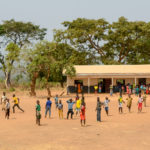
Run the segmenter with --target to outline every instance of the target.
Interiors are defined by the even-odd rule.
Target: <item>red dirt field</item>
[[[12,108],[11,110],[10,119],[6,120],[4,117],[4,112],[1,111],[1,104],[0,107],[0,150],[82,150],[99,150],[97,149],[106,150],[150,150],[150,96],[147,97],[147,103],[148,107],[144,108],[142,113],[137,113],[137,97],[131,96],[134,98],[132,108],[132,112],[129,114],[126,105],[124,104],[124,114],[118,114],[118,101],[117,103],[118,96],[117,94],[109,98],[111,101],[109,105],[110,111],[110,116],[106,116],[104,109],[102,111],[102,122],[98,123],[96,120],[96,114],[95,110],[96,104],[96,99],[97,95],[92,94],[88,95],[85,95],[85,100],[87,108],[86,111],[86,118],[87,122],[86,127],[80,127],[80,121],[79,116],[74,116],[74,120],[66,120],[66,114],[67,108],[66,100],[70,97],[74,98],[75,95],[65,96],[61,99],[64,105],[64,117],[65,119],[61,120],[58,117],[58,113],[54,105],[54,99],[52,98],[53,103],[52,110],[52,119],[44,118],[45,107],[46,97],[46,91],[37,91],[37,97],[30,97],[27,91],[23,93],[19,91],[15,93],[21,100],[20,106],[25,110],[25,114],[16,109],[16,113],[12,115]],[[41,102],[42,112],[41,126],[37,126],[35,123],[35,105],[38,98]],[[103,94],[99,95],[101,100],[104,101],[105,96],[109,95]],[[6,94],[11,100],[11,107],[12,105],[12,93]],[[123,96],[124,100],[125,100],[127,96]],[[52,91],[52,94],[55,94],[55,91]],[[58,90],[58,94],[62,93]]]

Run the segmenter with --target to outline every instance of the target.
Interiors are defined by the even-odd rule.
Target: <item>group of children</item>
[[[4,91],[3,94],[1,98],[2,111],[5,111],[5,118],[9,119],[11,106],[10,104],[10,100],[6,97],[6,93]],[[19,102],[19,98],[17,98],[15,94],[13,94],[12,98],[13,100],[13,104],[14,102],[12,109],[13,109],[13,113],[15,113],[15,107],[16,107],[22,111],[23,113],[24,111],[21,107],[20,109]]]
[[[145,93],[142,97],[141,94],[137,95],[139,96],[138,99],[137,106],[138,104],[138,112],[141,112],[142,110],[142,108],[143,102],[145,107],[146,107],[146,95]],[[123,98],[121,94],[118,100],[119,106],[119,113],[123,113],[123,103],[125,103],[125,100],[124,102]],[[131,97],[131,93],[130,95],[129,93],[128,98],[126,98],[127,102],[127,106],[130,113],[131,109],[133,98]]]
[[[84,99],[84,98],[83,96],[81,100],[79,100],[81,99],[77,96],[74,102],[72,99],[67,100],[66,102],[68,105],[67,118],[68,120],[70,115],[72,120],[73,118],[74,112],[73,107],[75,103],[76,105],[75,111],[76,113],[76,117],[79,113],[80,114],[80,118],[81,126],[85,125],[86,122],[85,117],[85,113],[86,105]],[[58,113],[59,119],[63,119],[63,106],[62,101],[58,99],[58,95],[56,95],[55,99],[54,97],[55,102],[55,106],[58,111]],[[40,102],[41,101],[37,100],[36,105],[36,124],[40,125],[41,113],[40,114],[41,110]],[[51,112],[52,102],[48,96],[47,101],[45,107],[45,119],[47,116],[48,111],[49,113],[49,119],[51,116]]]
[[[71,99],[67,100],[66,102],[68,106],[67,117],[68,120],[70,115],[72,120],[74,113],[74,111],[73,106],[76,105],[75,110],[76,117],[79,113],[80,117],[81,126],[85,125],[86,121],[85,112],[86,108],[86,104],[83,95],[81,99],[77,95],[74,101]],[[105,102],[101,102],[99,97],[97,97],[97,103],[96,107],[97,115],[97,121],[101,122],[101,111],[104,106],[107,117],[109,114],[109,103],[110,101],[107,96],[104,101]],[[2,111],[5,111],[5,118],[9,119],[11,106],[10,103],[9,99],[6,97],[6,93],[4,91],[3,94],[1,98]],[[54,97],[55,102],[55,106],[58,111],[58,115],[60,119],[63,119],[63,105],[61,99],[60,101],[57,94],[55,98]],[[46,119],[48,112],[49,114],[49,118],[51,117],[51,113],[52,103],[51,99],[48,96],[45,106],[45,117]],[[40,125],[41,113],[41,109],[40,102],[41,101],[37,100],[36,105],[36,124]],[[146,106],[146,95],[145,93],[142,97],[140,92],[138,99],[138,112],[141,112],[142,110],[142,103],[144,103],[145,108]],[[13,112],[14,113],[15,113],[15,109],[16,107],[23,112],[25,111],[19,106],[20,101],[18,97],[17,98],[15,94],[14,93],[12,97],[13,103],[13,108],[12,106]],[[123,99],[122,94],[120,94],[120,96],[118,100],[119,107],[118,111],[120,112],[118,113],[123,113],[123,103],[125,103],[125,101]],[[131,96],[131,94],[128,94],[128,98],[126,98],[128,110],[131,111],[132,103],[133,99]]]

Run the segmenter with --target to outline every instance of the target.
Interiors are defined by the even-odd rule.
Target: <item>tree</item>
[[[14,66],[14,62],[17,61],[21,51],[25,45],[28,45],[37,40],[42,40],[44,37],[46,33],[46,29],[42,28],[42,29],[38,26],[33,24],[30,22],[25,23],[23,22],[18,22],[12,19],[13,20],[4,21],[3,24],[0,25],[0,36],[3,42],[3,47],[7,47],[6,50],[6,55],[4,51],[4,54],[1,53],[0,60],[1,67],[5,67],[3,70],[5,75],[6,85],[6,87],[10,87],[11,86],[11,82],[10,77],[11,79],[11,73]],[[9,57],[9,61],[10,63],[6,62],[8,61],[7,58],[8,56],[12,56],[14,57]],[[2,50],[5,51],[5,48]],[[16,52],[17,49],[17,54],[15,54]],[[9,46],[9,51],[8,49]],[[11,63],[11,68],[10,66]]]
[[[140,53],[139,52],[139,48],[140,48],[142,43],[141,40],[143,37],[145,33],[144,29],[143,27],[147,24],[144,22],[129,22],[126,18],[122,17],[120,17],[117,22],[113,22],[110,26],[110,27],[107,38],[108,42],[105,44],[105,48],[108,49],[113,52],[112,58],[117,62],[115,63],[123,64],[130,63],[128,64],[138,63],[137,60],[138,57]],[[134,58],[136,59],[133,59]]]
[[[103,49],[103,46],[107,39],[107,34],[109,27],[109,23],[103,19],[93,20],[95,19],[89,19],[79,18],[71,22],[67,21],[66,21],[62,23],[66,29],[64,30],[54,30],[54,38],[57,42],[61,42],[66,43],[66,42],[71,45],[78,49],[86,50],[88,53],[90,50],[90,53],[95,53],[95,51],[100,55],[101,61],[103,61],[105,57],[106,59],[111,53],[111,51],[106,50],[108,49]]]

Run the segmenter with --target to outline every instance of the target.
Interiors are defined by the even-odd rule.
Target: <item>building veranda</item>
[[[82,93],[80,92],[89,93],[93,93],[95,92],[95,88],[97,88],[97,92],[101,91],[101,93],[107,93],[110,91],[110,87],[112,86],[113,92],[119,92],[119,90],[123,85],[126,89],[126,85],[130,85],[133,88],[137,87],[135,86],[145,85],[149,86],[150,84],[150,65],[78,65],[74,66],[77,74],[73,77],[71,77],[67,76],[67,89],[68,93],[77,93],[75,92]]]

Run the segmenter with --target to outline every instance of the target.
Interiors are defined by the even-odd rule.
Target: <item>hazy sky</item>
[[[57,28],[62,28],[61,23],[61,22],[69,20],[70,21],[79,17],[90,18],[105,18],[108,22],[116,21],[120,16],[124,16],[130,20],[137,20],[150,21],[150,0],[0,0],[0,21],[5,20],[12,19],[12,18],[18,21],[30,21],[32,22],[48,29],[48,33],[47,38],[48,40],[52,39],[53,29]]]

